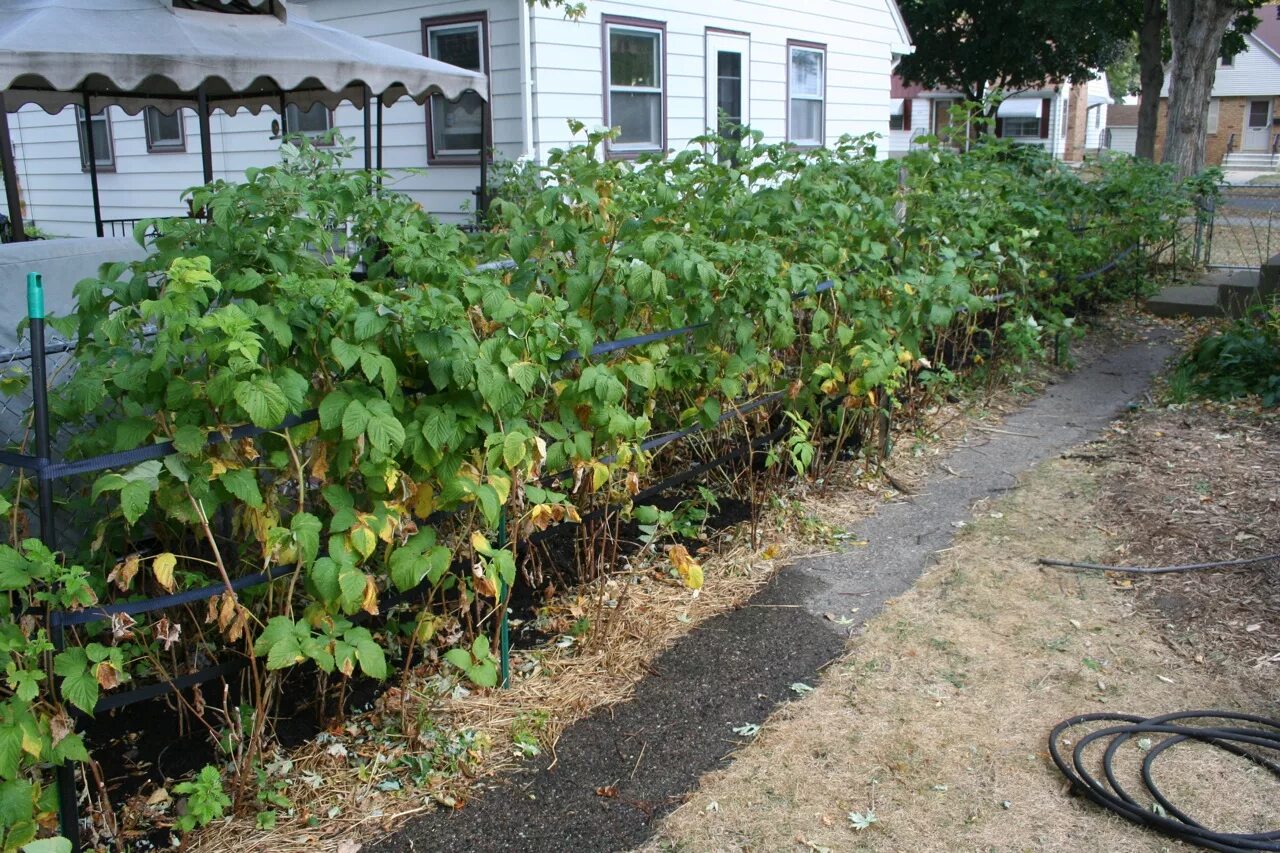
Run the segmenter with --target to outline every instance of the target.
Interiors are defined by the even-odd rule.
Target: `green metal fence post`
[[[509,603],[511,590],[502,578],[500,579],[499,598],[501,610],[500,614],[499,645],[501,685],[504,689],[509,687],[510,677]],[[499,520],[497,545],[500,550],[508,545],[507,522],[505,507]]]
[[[37,472],[38,510],[41,542],[51,550],[56,549],[52,493],[53,483],[46,475],[45,468],[51,461],[51,441],[48,406],[48,381],[46,365],[45,311],[42,275],[31,271],[27,277],[27,297],[31,347],[33,414],[37,460],[40,468]],[[70,842],[72,851],[80,851],[79,822],[75,769],[71,761],[64,761],[56,770],[60,832]],[[51,619],[50,630],[52,643],[58,653],[65,648],[65,629],[60,619],[61,613],[53,612]]]

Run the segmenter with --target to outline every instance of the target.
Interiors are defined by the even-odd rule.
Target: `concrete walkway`
[[[886,506],[854,530],[867,546],[801,563],[784,570],[744,608],[708,620],[660,656],[630,702],[600,711],[570,727],[558,742],[553,770],[551,756],[542,757],[456,812],[431,812],[368,849],[379,851],[614,851],[632,848],[646,841],[657,821],[740,743],[732,728],[763,721],[776,706],[793,696],[791,683],[816,679],[822,665],[844,652],[848,633],[912,585],[952,537],[976,500],[1015,487],[1017,475],[1055,454],[1097,435],[1114,415],[1140,396],[1174,349],[1162,338],[1106,352],[1000,425],[1000,432],[981,432],[948,455],[937,472],[911,500]],[[829,613],[853,616],[858,622],[841,626],[823,615]]]

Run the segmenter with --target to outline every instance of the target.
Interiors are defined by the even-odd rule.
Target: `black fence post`
[[[41,542],[51,550],[57,549],[53,507],[53,480],[46,475],[51,461],[51,441],[49,421],[44,299],[42,277],[39,272],[30,272],[27,277],[28,314],[30,326],[32,386],[37,467],[38,511]],[[70,841],[72,850],[78,853],[80,846],[75,768],[73,762],[65,761],[56,770],[61,834]],[[65,631],[59,611],[52,611],[50,618],[51,642],[59,653],[65,648]]]

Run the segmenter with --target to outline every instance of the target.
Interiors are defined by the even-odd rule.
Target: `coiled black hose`
[[[1156,759],[1172,746],[1190,740],[1200,741],[1251,761],[1280,778],[1280,764],[1266,756],[1267,751],[1280,755],[1280,721],[1250,714],[1216,710],[1196,710],[1145,718],[1139,716],[1103,713],[1084,714],[1067,719],[1051,730],[1048,747],[1053,761],[1072,784],[1073,788],[1098,804],[1135,823],[1145,825],[1186,842],[1214,850],[1236,853],[1243,851],[1280,851],[1280,829],[1255,834],[1219,832],[1208,829],[1176,806],[1155,784],[1151,770]],[[1134,736],[1150,734],[1167,736],[1147,750],[1141,769],[1141,779],[1151,799],[1163,809],[1164,815],[1140,804],[1117,780],[1113,767],[1114,756],[1122,743]],[[1116,723],[1087,733],[1076,742],[1069,762],[1064,758],[1059,744],[1064,733],[1075,726],[1099,722]],[[1110,737],[1101,761],[1106,782],[1096,779],[1085,766],[1084,753],[1089,744]],[[1190,720],[1219,721],[1223,724],[1190,725]]]

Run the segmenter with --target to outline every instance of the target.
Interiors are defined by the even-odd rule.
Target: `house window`
[[[889,126],[891,131],[899,131],[904,130],[904,116],[900,113],[890,114]]]
[[[1003,137],[1040,137],[1041,121],[1038,116],[1012,116],[1001,119],[1002,125],[1001,130]]]
[[[1216,98],[1211,98],[1209,104],[1207,116],[1207,134],[1216,134],[1218,131],[1220,107],[1220,99]]]
[[[176,110],[170,115],[165,115],[154,107],[146,107],[144,111],[144,120],[148,152],[186,151],[186,142],[182,110]]]
[[[605,16],[604,21],[606,43],[604,76],[607,83],[605,124],[619,129],[618,137],[610,143],[610,151],[619,153],[662,150],[666,140],[665,91],[665,23]]]
[[[484,113],[482,97],[475,92],[467,92],[452,103],[439,94],[431,97],[427,113],[429,149],[429,162],[477,162],[484,143],[482,120]],[[424,54],[431,58],[480,73],[488,74],[487,17],[482,14],[476,15],[423,19]]]
[[[322,102],[317,102],[306,110],[302,110],[297,104],[287,104],[286,109],[286,122],[288,134],[292,135],[296,134],[308,137],[314,141],[320,141],[332,128],[332,111]]]
[[[792,42],[788,41],[788,141],[803,146],[822,146],[825,141],[825,66],[826,50],[824,45]]]
[[[113,170],[115,166],[111,125],[108,113],[105,109],[91,116],[87,122],[83,108],[76,106],[76,112],[78,133],[82,170],[89,171],[89,151],[86,133],[92,133],[95,163],[98,170]]]
[[[1224,53],[1220,55],[1220,66],[1224,68],[1231,68],[1234,64],[1234,55]]]

